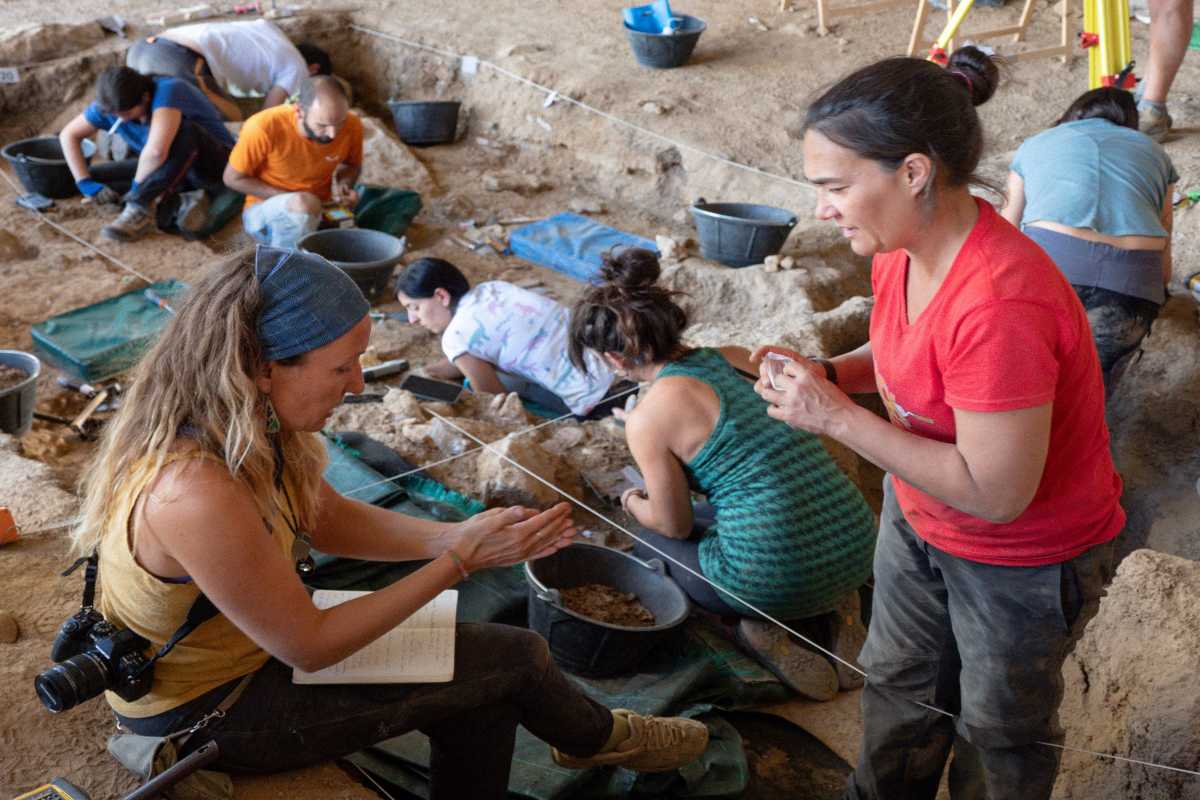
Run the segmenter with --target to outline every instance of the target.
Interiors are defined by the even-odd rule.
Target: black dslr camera
[[[36,691],[44,706],[52,712],[65,711],[107,690],[111,690],[125,701],[134,701],[149,692],[153,678],[152,662],[144,654],[149,641],[130,630],[117,629],[90,605],[86,605],[63,624],[52,645],[51,658],[56,664],[38,675],[35,681]]]

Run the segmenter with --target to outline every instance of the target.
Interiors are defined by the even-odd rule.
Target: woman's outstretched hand
[[[792,427],[818,434],[830,435],[838,438],[836,432],[848,413],[858,407],[848,395],[824,377],[824,368],[791,350],[774,346],[765,346],[755,351],[751,358],[752,362],[759,364],[760,376],[754,387],[756,392],[770,404],[768,411],[769,416],[783,421]],[[769,351],[792,359],[776,368],[774,383],[780,388],[774,389],[770,373],[770,362],[765,356]]]
[[[545,511],[520,507],[495,508],[477,514],[450,531],[449,544],[463,560],[468,572],[489,568],[507,566],[547,556],[570,544],[576,532],[570,513],[570,504],[562,502]]]

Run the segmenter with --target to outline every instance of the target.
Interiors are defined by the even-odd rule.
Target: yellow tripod
[[[1131,61],[1131,43],[1128,0],[1084,0],[1084,30],[1080,35],[1080,46],[1089,50],[1089,89],[1115,85],[1119,75]],[[1131,89],[1137,84],[1131,71],[1123,78],[1124,88]]]

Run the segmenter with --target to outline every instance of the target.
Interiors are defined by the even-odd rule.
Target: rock
[[[0,262],[32,259],[37,257],[39,251],[37,247],[32,245],[27,245],[18,237],[9,231],[0,229]]]
[[[772,255],[764,258],[763,265],[766,272],[777,272],[780,270],[781,260],[778,255]]]
[[[815,29],[810,25],[803,25],[795,23],[788,23],[779,29],[782,33],[798,36],[804,38]]]
[[[489,506],[504,505],[521,505],[544,508],[559,502],[562,498],[560,492],[552,489],[511,464],[500,456],[506,456],[551,484],[577,497],[582,497],[582,489],[577,473],[559,457],[550,453],[527,437],[505,439],[477,456],[477,484],[475,494]]]
[[[559,424],[553,435],[542,442],[541,446],[548,451],[557,455],[563,455],[584,443],[587,439],[587,433],[581,426],[564,422]]]
[[[514,56],[528,55],[537,53],[548,50],[548,46],[535,43],[521,43],[506,46],[499,49],[496,53],[497,58],[506,58]]]
[[[481,413],[484,420],[494,424],[515,429],[523,428],[530,424],[531,418],[517,393],[513,392],[507,394],[491,396]]]
[[[55,524],[72,518],[77,514],[78,501],[75,496],[58,488],[53,472],[47,464],[20,456],[21,446],[16,438],[8,434],[0,433],[0,485],[3,489],[3,504],[8,506],[14,518],[29,537],[29,533],[49,524]],[[64,530],[57,530],[46,535],[62,535]],[[29,439],[32,434],[27,434],[25,441]]]
[[[849,40],[841,36],[836,42],[839,48],[844,48],[850,44]]]
[[[461,417],[449,421],[435,417],[429,424],[429,436],[441,452],[446,455],[456,455],[479,446],[472,436],[488,444],[498,441],[504,436],[504,432],[487,422]]]
[[[682,255],[682,248],[678,242],[669,236],[661,235],[656,235],[655,240],[656,246],[663,261],[669,261],[678,260]]]
[[[754,16],[752,16],[747,19],[748,24],[752,27],[762,32],[769,32],[770,28],[758,18]]]
[[[1060,712],[1068,745],[1193,770],[1200,769],[1200,694],[1195,687],[1196,664],[1200,663],[1200,563],[1148,550],[1136,550],[1122,562],[1096,614],[1064,665],[1065,694]],[[1126,798],[1200,798],[1200,782],[1177,773],[1065,753],[1054,794],[1055,800],[1115,800]]]
[[[12,613],[0,610],[0,644],[11,644],[16,642],[20,637],[20,629],[16,619]]]
[[[105,32],[95,21],[81,24],[65,24],[57,23],[24,25],[5,31],[0,31],[0,65],[11,66],[24,66],[68,56],[74,56],[105,39]]]
[[[668,109],[667,107],[657,102],[652,101],[648,101],[641,104],[640,108],[643,112],[654,115],[663,115],[667,113]]]
[[[549,184],[534,176],[526,175],[517,176],[505,174],[486,173],[481,179],[481,184],[486,191],[492,192],[511,191],[524,196],[535,194],[554,188]]]
[[[390,186],[399,186],[419,192],[423,196],[434,194],[438,188],[437,182],[425,167],[399,139],[392,130],[386,127],[378,120],[356,109],[363,124],[364,149],[363,168],[360,182]]]
[[[573,197],[568,204],[569,210],[575,213],[582,214],[601,214],[606,212],[607,208],[604,202],[598,199],[592,198]]]
[[[791,256],[783,256],[779,263],[780,268],[786,270],[792,270],[796,265],[796,259]]]
[[[387,390],[382,404],[388,413],[398,420],[413,419],[419,421],[426,421],[428,417],[417,398],[409,392],[394,387]]]

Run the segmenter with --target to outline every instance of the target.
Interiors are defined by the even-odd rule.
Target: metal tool
[[[370,382],[396,375],[408,370],[410,364],[404,359],[394,359],[382,363],[363,368],[362,372],[364,381]]]

